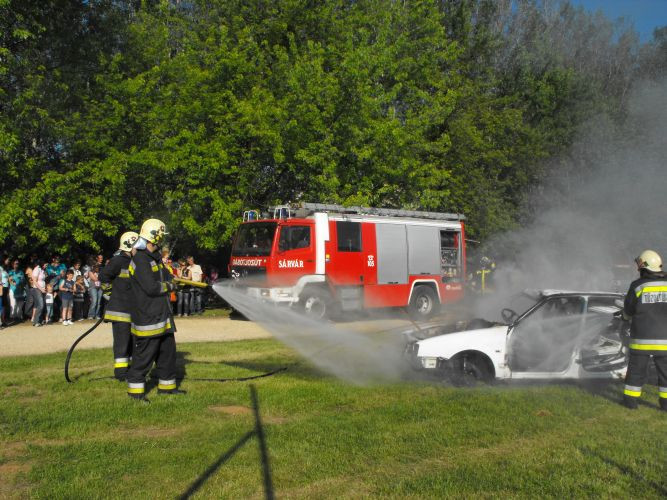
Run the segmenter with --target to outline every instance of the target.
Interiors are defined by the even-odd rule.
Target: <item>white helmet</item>
[[[119,250],[129,252],[131,251],[133,247],[139,236],[136,232],[129,231],[122,234],[120,238],[120,243]]]
[[[635,261],[639,269],[646,269],[653,272],[658,272],[662,271],[662,260],[659,254],[652,250],[644,250],[635,260]]]
[[[164,236],[168,234],[166,231],[166,227],[164,223],[157,219],[147,219],[143,224],[141,228],[139,236],[149,242],[157,245],[163,240]]]

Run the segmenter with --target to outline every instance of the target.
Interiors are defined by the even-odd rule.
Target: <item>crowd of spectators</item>
[[[30,319],[33,326],[38,327],[55,323],[60,323],[66,326],[85,319],[99,319],[103,314],[104,303],[103,296],[103,287],[99,277],[100,270],[108,261],[100,254],[87,258],[83,266],[81,259],[73,260],[70,266],[62,262],[59,255],[54,255],[49,262],[34,255],[24,261],[7,256],[0,259],[0,308],[1,328]],[[169,296],[174,315],[187,316],[203,313],[207,296],[201,289],[193,286],[182,286]],[[169,256],[169,252],[165,251],[162,258],[163,264],[173,275],[193,281],[212,282],[218,279],[218,271],[213,267],[207,277],[201,266],[196,264],[192,256],[175,261]]]

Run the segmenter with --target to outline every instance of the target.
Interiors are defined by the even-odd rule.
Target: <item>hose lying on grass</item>
[[[244,377],[226,378],[202,378],[180,377],[175,377],[178,382],[185,380],[189,381],[214,382],[239,382],[257,379],[271,376],[281,372],[286,371],[289,367],[280,367],[280,368],[258,375]],[[99,377],[88,380],[90,381],[94,381],[112,379],[116,379],[112,376],[107,376],[103,377]],[[157,381],[157,378],[153,379]]]
[[[64,368],[64,372],[65,378],[68,383],[72,383],[74,381],[69,378],[69,365],[72,354],[77,344],[98,327],[102,322],[104,318],[100,318],[90,329],[85,332],[73,343],[68,352],[66,358]]]

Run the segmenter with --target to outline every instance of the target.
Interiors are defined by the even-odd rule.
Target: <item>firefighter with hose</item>
[[[128,395],[132,398],[148,402],[145,396],[145,378],[155,361],[158,379],[158,394],[185,394],[176,387],[176,348],[174,334],[176,330],[169,301],[169,294],[176,288],[171,275],[162,263],[159,251],[165,235],[167,234],[165,224],[156,218],[144,221],[139,234],[139,238],[134,246],[135,253],[129,265],[130,284],[133,301],[131,312],[131,332],[134,338],[133,359],[127,374]]]
[[[648,363],[652,357],[658,373],[660,409],[667,412],[667,275],[662,272],[662,259],[655,251],[645,250],[635,260],[640,277],[631,284],[624,302],[623,317],[627,320],[632,319],[629,344],[629,360],[624,389],[624,405],[631,409],[636,409],[642,392],[642,388],[647,378]]]
[[[125,381],[132,354],[133,342],[131,331],[131,320],[130,309],[133,299],[131,294],[129,268],[132,257],[131,253],[134,245],[140,236],[135,232],[126,232],[121,235],[119,248],[107,265],[100,271],[100,280],[105,293],[111,287],[111,296],[105,309],[104,322],[112,322],[114,365],[114,377],[120,381]]]

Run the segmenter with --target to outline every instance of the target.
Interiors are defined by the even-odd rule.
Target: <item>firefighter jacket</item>
[[[624,315],[632,317],[630,342],[629,347],[632,352],[644,354],[667,355],[667,276],[661,273],[643,272],[640,278],[631,284],[624,302]]]
[[[169,294],[167,283],[171,280],[172,276],[164,267],[157,252],[152,253],[147,250],[137,250],[129,265],[130,282],[131,286],[133,301],[131,312],[131,333],[140,337],[153,337],[176,331],[172,320],[171,307],[168,298]]]
[[[133,300],[130,285],[129,265],[131,261],[131,256],[128,252],[118,251],[102,269],[99,274],[100,280],[103,284],[107,284],[111,283],[112,287],[111,293],[111,297],[105,309],[104,317],[105,321],[120,322],[131,323],[130,308]]]

